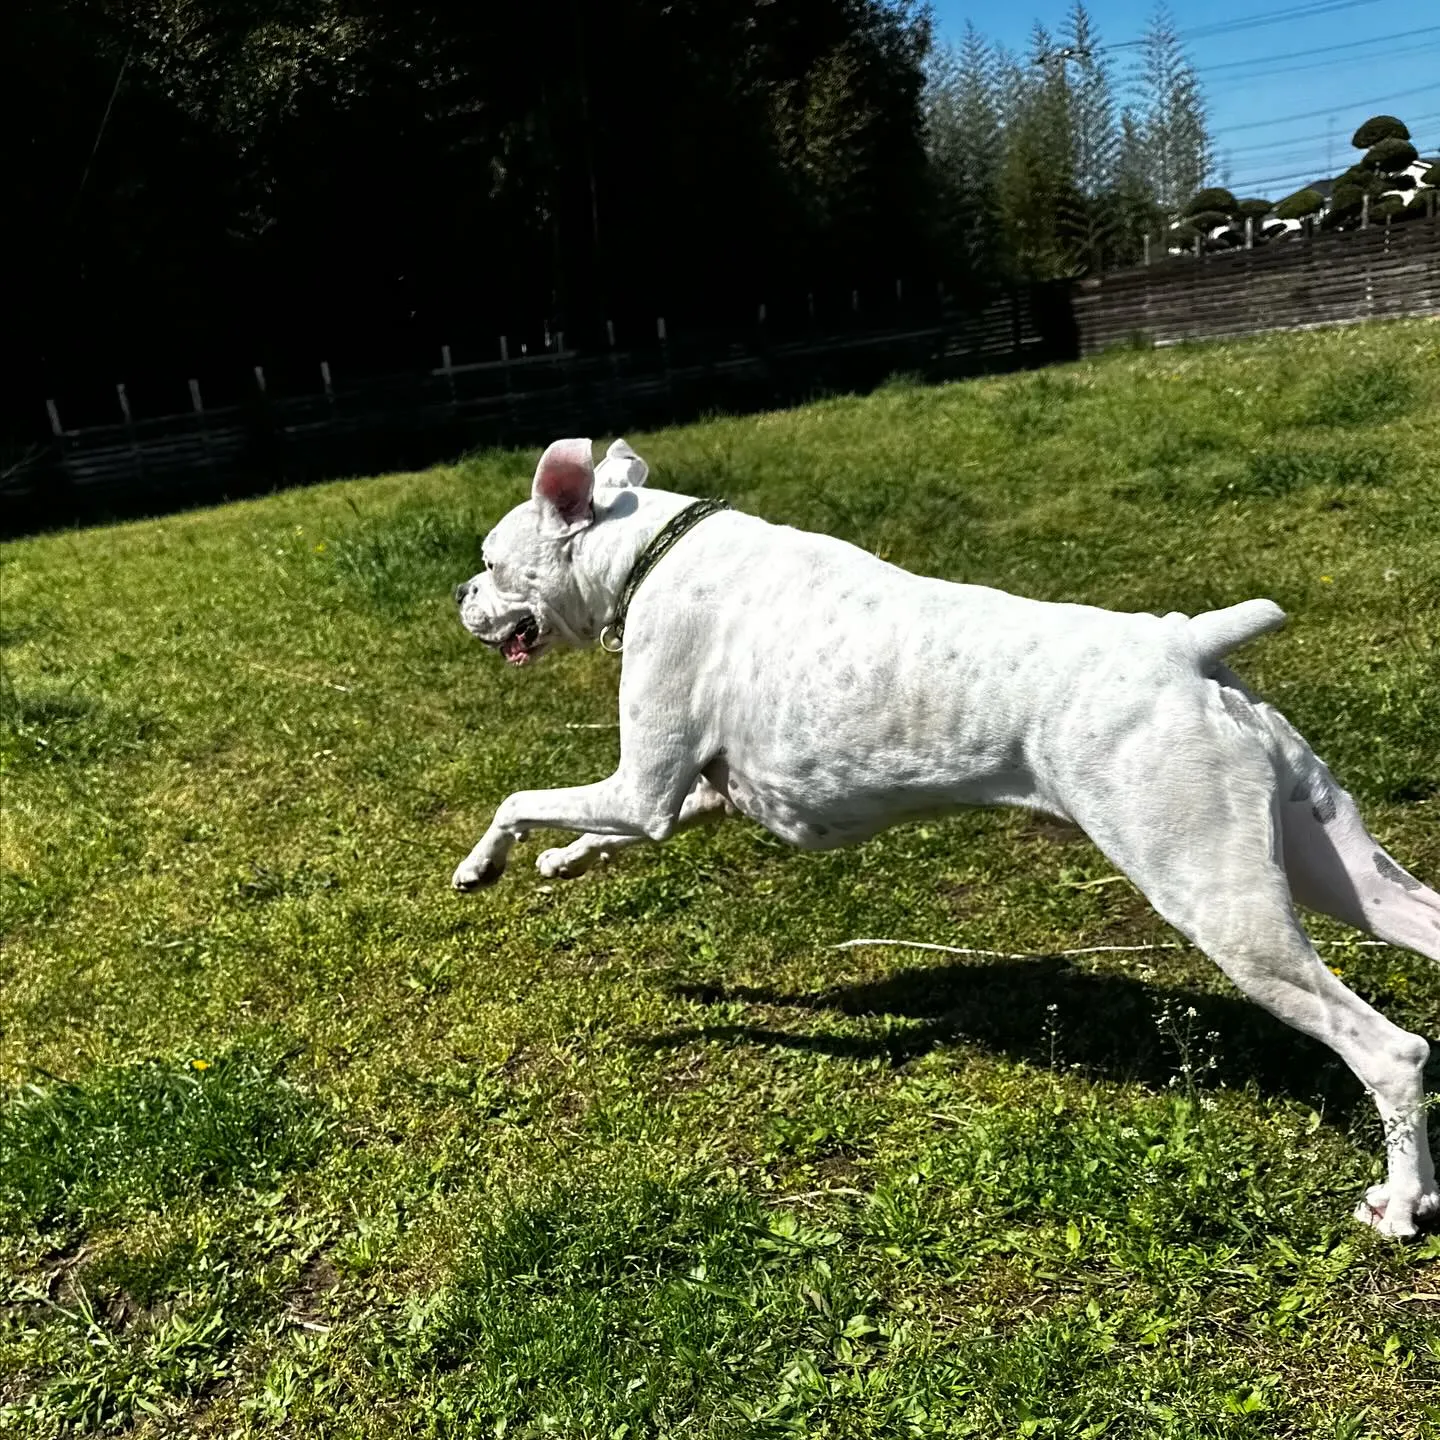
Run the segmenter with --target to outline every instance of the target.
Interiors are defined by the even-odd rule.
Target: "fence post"
[[[1151,236],[1147,231],[1143,237],[1143,264],[1148,267],[1151,263]]]
[[[455,405],[455,388],[453,374],[451,347],[447,344],[441,346],[442,356],[442,368],[446,378],[448,391],[451,405]]]
[[[205,456],[206,467],[213,479],[215,472],[215,465],[213,451],[209,442],[208,431],[204,417],[204,410],[198,378],[190,378],[188,384],[190,397]]]
[[[671,371],[666,322],[663,316],[659,316],[656,323],[657,331],[657,337],[661,346],[667,401],[671,416],[673,420],[674,410],[673,378]]]
[[[858,313],[860,308],[859,289],[852,289],[851,301],[852,313]]]
[[[508,339],[507,335],[500,335],[499,340],[500,357],[503,368],[506,402],[506,415],[512,434],[516,427],[516,411],[513,390]]]
[[[617,424],[619,385],[618,360],[615,347],[616,343],[615,328],[613,318],[605,321],[608,346],[608,382],[606,388],[606,406],[609,425],[612,430],[619,428]]]
[[[268,385],[263,367],[256,365],[252,367],[257,389],[258,403],[249,424],[259,462],[272,482],[279,482],[285,474],[274,414],[268,399]]]
[[[53,398],[47,398],[45,404],[53,435],[58,439],[63,439],[64,432],[60,419],[56,403]]]
[[[813,290],[807,293],[807,309],[809,321],[813,324],[815,317],[815,299]]]
[[[134,428],[133,416],[125,384],[117,382],[116,393],[130,445],[132,458],[133,476],[136,481],[142,480],[144,476],[143,457]]]
[[[903,303],[903,284],[902,279],[897,277],[895,284],[895,293],[897,304]]]
[[[320,364],[320,369],[324,391],[327,400],[333,407],[334,399],[332,377],[328,361],[322,360]]]
[[[762,326],[766,323],[767,313],[767,308],[765,302],[760,302],[758,306],[757,319],[757,323]]]
[[[1254,216],[1247,215],[1245,218],[1245,238],[1244,245],[1245,249],[1249,250],[1253,248],[1253,236]]]
[[[1369,225],[1370,197],[1368,191],[1362,194],[1362,204],[1361,229],[1367,229]]]

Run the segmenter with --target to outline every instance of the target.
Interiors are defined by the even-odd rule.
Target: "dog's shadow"
[[[1264,1096],[1285,1096],[1323,1109],[1332,1121],[1346,1122],[1353,1111],[1370,1109],[1359,1083],[1331,1050],[1284,1025],[1245,999],[1081,968],[1061,956],[1038,956],[987,962],[915,966],[881,979],[801,994],[760,987],[683,984],[672,987],[674,995],[703,1004],[744,1004],[816,1013],[914,1023],[836,1030],[810,1025],[724,1023],[680,1029],[649,1039],[657,1049],[704,1041],[773,1046],[859,1060],[883,1059],[898,1067],[943,1046],[973,1046],[1039,1066],[1164,1088],[1188,1076],[1197,1085],[1255,1089]]]

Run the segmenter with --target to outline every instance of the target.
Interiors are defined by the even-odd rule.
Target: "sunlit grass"
[[[523,850],[500,888],[462,899],[447,878],[508,790],[598,778],[614,764],[615,661],[595,652],[512,672],[463,635],[449,599],[488,524],[526,492],[533,454],[486,454],[449,469],[318,487],[204,513],[17,542],[0,551],[0,765],[5,775],[0,887],[0,1432],[20,1434],[532,1435],[1426,1436],[1440,1420],[1439,1245],[1391,1246],[1347,1218],[1382,1148],[1372,1107],[1334,1057],[1242,1002],[1204,959],[1183,948],[1045,959],[1064,947],[1167,944],[1175,937],[1083,838],[1016,813],[978,812],[897,830],[855,851],[801,855],[742,822],[632,853],[573,885],[540,883]],[[1267,594],[1291,613],[1289,628],[1237,657],[1354,791],[1381,841],[1421,877],[1440,877],[1440,346],[1433,325],[1411,322],[1207,347],[1116,354],[1056,370],[930,389],[898,381],[872,396],[631,438],[661,484],[850,539],[914,569],[1056,599],[1189,612]],[[1401,1025],[1440,1031],[1440,975],[1419,956],[1349,945],[1337,926],[1316,922],[1329,963]],[[1000,960],[833,946],[856,935],[918,938],[1031,957]]]

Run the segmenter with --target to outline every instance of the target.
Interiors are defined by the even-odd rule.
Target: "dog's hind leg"
[[[1282,856],[1282,798],[1276,794],[1277,763],[1267,736],[1217,694],[1199,713],[1176,710],[1142,734],[1129,734],[1117,748],[1126,761],[1114,784],[1087,788],[1070,811],[1107,855],[1130,876],[1159,912],[1214,960],[1238,988],[1282,1021],[1326,1044],[1342,1058],[1375,1100],[1384,1128],[1388,1162],[1387,1182],[1368,1191],[1355,1217],[1390,1235],[1412,1235],[1419,1224],[1440,1217],[1440,1200],[1426,1135],[1422,1071],[1430,1049],[1425,1040],[1394,1025],[1351,991],[1323,964],[1295,916]],[[1150,790],[1127,783],[1127,773],[1160,776],[1163,784]]]
[[[1440,895],[1404,870],[1368,832],[1351,797],[1336,785],[1316,783],[1312,792],[1298,780],[1282,805],[1284,861],[1294,897],[1299,904],[1334,917],[1392,943],[1440,961]]]
[[[545,850],[536,858],[536,869],[547,879],[572,879],[584,874],[598,862],[606,862],[617,852],[634,845],[648,843],[646,837],[585,833],[568,845]],[[683,803],[676,824],[676,830],[735,812],[730,802],[702,774],[696,781]]]
[[[1440,962],[1440,894],[1409,874],[1369,833],[1351,796],[1336,783],[1328,768],[1282,714],[1250,693],[1232,674],[1221,667],[1214,676],[1218,683],[1243,697],[1256,724],[1271,738],[1279,775],[1284,865],[1296,903]]]

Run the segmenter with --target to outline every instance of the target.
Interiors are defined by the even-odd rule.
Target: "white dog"
[[[647,465],[619,440],[596,472],[589,440],[561,440],[544,451],[529,500],[507,514],[484,541],[485,570],[455,591],[464,627],[520,666],[556,642],[622,649],[619,769],[596,784],[510,794],[452,880],[467,891],[499,879],[512,846],[536,826],[585,831],[573,844],[538,857],[542,875],[569,877],[637,839],[661,840],[698,818],[739,811],[795,845],[815,850],[855,843],[899,821],[960,806],[1013,803],[1075,821],[1174,927],[1205,951],[1238,987],[1279,1018],[1335,1049],[1374,1097],[1385,1125],[1389,1175],[1362,1199],[1355,1217],[1397,1237],[1440,1214],[1424,1119],[1425,1040],[1396,1027],[1349,990],[1321,962],[1295,915],[1294,901],[1440,960],[1440,896],[1404,871],[1367,832],[1352,800],[1295,730],[1220,663],[1232,649],[1284,623],[1275,604],[1259,599],[1193,617],[1122,613],[1020,598],[989,588],[914,576],[844,542],[643,488]]]

